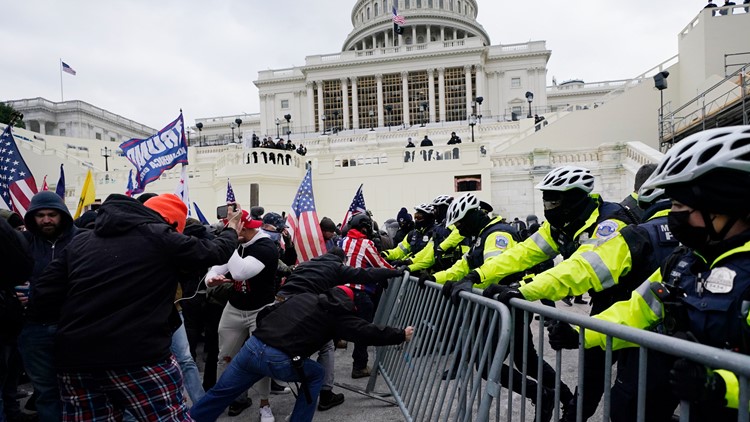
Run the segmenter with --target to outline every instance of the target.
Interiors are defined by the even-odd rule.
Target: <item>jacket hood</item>
[[[37,211],[44,209],[52,209],[60,212],[61,218],[61,233],[66,233],[73,225],[73,220],[69,210],[61,197],[54,192],[48,191],[43,191],[33,195],[29,208],[24,217],[24,222],[27,229],[35,235],[39,235],[40,233],[34,217]]]
[[[145,224],[167,224],[163,217],[158,213],[146,207],[137,200],[121,194],[111,194],[99,208],[94,230],[98,236],[106,237],[115,236],[129,231],[138,226]]]
[[[367,235],[364,234],[356,229],[351,228],[347,233],[347,237],[358,239],[367,239]]]
[[[344,291],[338,288],[333,288],[319,295],[319,304],[321,307],[329,312],[336,314],[342,314],[353,313],[355,309],[354,303]]]

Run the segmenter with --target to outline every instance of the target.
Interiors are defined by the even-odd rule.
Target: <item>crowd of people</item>
[[[380,227],[369,211],[354,214],[343,227],[326,216],[319,222],[327,252],[300,264],[284,215],[254,207],[248,211],[228,205],[227,218],[209,227],[187,217],[187,206],[175,195],[110,196],[98,207],[74,221],[60,196],[47,191],[36,194],[24,218],[10,212],[0,213],[1,256],[7,269],[2,285],[1,382],[3,393],[0,421],[27,420],[14,395],[19,372],[25,371],[34,386],[36,417],[39,421],[134,420],[215,421],[225,410],[236,416],[253,405],[246,392],[253,385],[261,397],[257,412],[262,422],[275,421],[270,394],[290,392],[282,383],[293,382],[299,385],[291,421],[311,421],[314,414],[344,404],[344,394],[333,392],[336,343],[353,342],[351,378],[370,377],[368,345],[395,345],[411,339],[415,328],[375,326],[371,321],[390,279],[409,272],[421,288],[430,282],[453,304],[478,287],[484,295],[510,305],[519,300],[541,300],[550,306],[589,293],[592,317],[748,354],[750,281],[750,127],[740,126],[703,131],[679,142],[656,164],[643,165],[636,175],[633,193],[620,202],[607,202],[596,192],[591,170],[569,164],[551,170],[537,186],[544,205],[544,222],[534,215],[508,221],[473,193],[440,195],[410,209],[403,207]],[[585,330],[584,376],[575,389],[561,381],[556,403],[556,370],[538,357],[534,343],[513,342],[512,390],[531,400],[541,421],[548,422],[559,406],[564,422],[593,416],[604,392],[606,335]],[[736,374],[650,350],[646,407],[649,420],[670,420],[680,399],[697,403],[690,412],[700,420],[736,418],[739,394]],[[635,419],[640,356],[635,345],[615,339],[617,378],[611,391],[612,421]],[[574,326],[545,320],[553,349],[578,348],[579,334]],[[533,338],[529,323],[516,317],[514,332]],[[201,340],[206,364],[202,379],[194,361]],[[445,372],[442,380],[452,380],[457,374]],[[537,383],[542,385],[541,402],[537,398]]]
[[[264,137],[262,140],[254,133],[251,140],[251,148],[270,148],[288,151],[295,151],[302,156],[306,155],[307,151],[303,144],[297,146],[289,139],[285,142],[283,138],[278,138],[275,142],[272,137]]]

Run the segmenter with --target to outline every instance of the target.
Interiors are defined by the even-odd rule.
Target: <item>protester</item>
[[[187,409],[181,389],[182,379],[178,365],[170,352],[172,333],[181,323],[173,302],[181,271],[209,266],[228,259],[237,241],[236,227],[239,219],[230,220],[228,229],[224,230],[212,241],[182,235],[188,209],[176,195],[166,194],[150,198],[144,206],[136,200],[116,193],[107,199],[99,210],[95,228],[74,238],[37,281],[29,302],[41,320],[59,320],[54,346],[63,406],[63,421],[85,420],[98,421],[119,420],[125,410],[140,420],[188,420]]]
[[[323,294],[303,293],[275,305],[259,315],[258,327],[214,387],[191,410],[191,416],[198,422],[215,421],[227,405],[240,393],[265,377],[274,376],[284,381],[301,382],[301,391],[298,396],[289,421],[294,422],[312,421],[315,411],[315,407],[324,377],[324,368],[308,357],[334,338],[341,338],[365,344],[380,345],[399,344],[412,338],[413,330],[411,326],[402,329],[376,326],[353,315],[354,305],[354,293],[347,287],[339,286],[329,290]]]

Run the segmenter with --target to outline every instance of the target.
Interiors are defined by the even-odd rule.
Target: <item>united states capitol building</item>
[[[297,67],[261,71],[254,82],[258,89],[259,113],[201,118],[190,124],[189,195],[211,219],[215,206],[223,202],[228,178],[241,205],[262,205],[268,210],[287,211],[308,165],[311,169],[318,215],[341,219],[358,186],[362,184],[367,205],[379,221],[394,217],[401,206],[413,206],[439,195],[471,191],[494,206],[495,212],[508,218],[542,213],[541,196],[532,188],[551,168],[569,163],[590,168],[596,177],[596,191],[609,201],[619,201],[631,192],[634,173],[641,164],[658,161],[661,150],[702,128],[747,122],[749,76],[744,65],[750,61],[750,14],[740,7],[697,10],[695,18],[683,28],[675,28],[679,51],[630,79],[604,82],[565,81],[547,86],[547,66],[551,53],[543,40],[512,44],[493,44],[477,19],[477,0],[401,0],[399,13],[406,21],[401,34],[395,34],[389,0],[357,0],[351,12],[352,31],[344,38],[340,51],[303,57]],[[60,162],[66,164],[67,203],[74,210],[87,169],[94,169],[97,197],[124,192],[131,165],[116,148],[130,137],[147,137],[157,131],[83,102],[54,103],[41,98],[6,101],[25,114],[27,130],[15,130],[22,153],[40,184],[44,174],[54,183]],[[307,154],[251,146],[251,138],[283,138],[307,147]],[[180,175],[176,167],[148,186],[150,192],[174,192]],[[653,75],[668,73],[666,89],[657,89]],[[453,131],[463,139],[460,145],[446,145]],[[425,136],[432,140],[433,147],[418,146]],[[417,147],[404,148],[410,137]],[[545,117],[536,125],[534,115]]]

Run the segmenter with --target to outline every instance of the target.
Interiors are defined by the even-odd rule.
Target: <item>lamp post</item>
[[[325,135],[326,133],[326,121],[327,117],[324,113],[321,117],[322,122],[323,126],[323,130],[322,134]]]
[[[195,124],[199,131],[199,146],[202,146],[202,130],[203,126],[204,126],[202,122],[199,122]]]
[[[236,123],[235,122],[231,122],[230,126],[231,128],[231,143],[234,143],[234,132],[236,125]]]
[[[525,95],[529,105],[528,118],[532,118],[531,104],[533,100],[534,96],[533,92],[527,91]]]
[[[387,113],[387,116],[389,132],[391,131],[391,115],[393,108],[393,106],[391,105],[387,105],[386,104],[385,109]]]
[[[474,136],[474,126],[475,126],[477,122],[477,118],[475,114],[472,114],[469,118],[469,124],[471,128],[471,139],[472,143],[475,141]]]
[[[478,105],[478,110],[476,111],[478,120],[478,123],[481,124],[482,115],[481,110],[481,105],[483,101],[483,97],[481,96],[477,96],[475,99],[475,100]]]
[[[371,109],[370,109],[368,114],[369,114],[370,121],[371,131],[374,131],[374,123],[373,121],[375,112],[374,114],[374,111]]]
[[[105,171],[108,172],[108,158],[112,156],[112,150],[105,146],[101,151],[101,156],[105,158]]]
[[[283,116],[287,123],[287,132],[286,132],[288,139],[291,139],[290,134],[291,136],[291,118],[292,118],[291,114],[286,114]]]
[[[425,127],[425,119],[426,111],[428,110],[429,104],[427,101],[422,101],[424,102],[421,102],[420,106],[422,117],[422,122],[420,126],[423,127]]]
[[[236,118],[235,121],[238,131],[238,143],[242,143],[242,133],[240,129],[242,122],[243,121],[239,118]]]
[[[654,75],[655,88],[659,90],[660,94],[659,124],[659,137],[660,145],[664,140],[664,134],[663,109],[664,105],[663,96],[663,91],[668,88],[667,78],[669,75],[669,71],[662,71]]]
[[[277,138],[275,139],[279,139],[280,138],[279,131],[280,119],[276,117],[275,122],[277,129]]]

